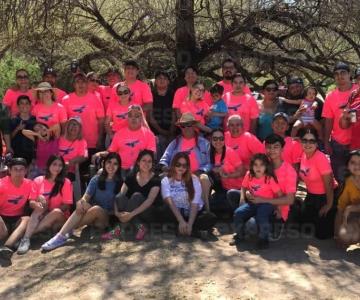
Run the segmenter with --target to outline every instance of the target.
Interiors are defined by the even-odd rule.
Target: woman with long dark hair
[[[87,188],[83,196],[76,204],[76,209],[69,218],[58,233],[51,239],[42,245],[42,250],[52,250],[65,244],[72,230],[85,225],[92,225],[101,229],[104,229],[109,226],[109,218],[113,213],[115,195],[117,195],[120,190],[122,184],[121,169],[121,161],[120,156],[116,153],[110,152],[104,159],[102,171],[100,175],[96,175],[91,179]]]
[[[58,230],[63,225],[70,214],[69,210],[71,205],[73,202],[73,192],[71,182],[66,177],[66,169],[64,160],[61,156],[51,155],[47,162],[45,176],[40,176],[34,179],[30,196],[30,206],[33,210],[23,238],[22,239],[18,248],[18,254],[24,254],[29,250],[30,244],[30,239],[33,234],[44,231],[48,229]]]
[[[178,223],[178,230],[179,234],[188,236],[197,234],[200,230],[210,230],[216,222],[216,217],[214,214],[204,211],[204,202],[201,197],[202,192],[200,182],[197,176],[192,175],[190,168],[190,160],[188,154],[184,152],[178,152],[173,158],[171,162],[169,171],[166,177],[163,178],[161,182],[161,188],[162,196],[167,207],[167,211],[164,212],[164,218]]]

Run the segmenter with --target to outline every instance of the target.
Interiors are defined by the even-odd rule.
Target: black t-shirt
[[[159,187],[160,189],[161,183],[160,179],[158,176],[154,175],[144,186],[140,186],[137,181],[136,178],[136,174],[131,174],[126,177],[125,182],[126,185],[128,189],[126,195],[128,198],[132,197],[130,196],[136,192],[142,193],[141,194],[146,198],[147,198],[149,194],[151,189],[154,187]],[[160,190],[154,202],[155,206],[161,203],[160,192]]]
[[[14,151],[14,157],[22,157],[26,159],[29,164],[35,156],[35,143],[31,140],[27,138],[23,135],[20,130],[11,140],[11,145]],[[20,124],[21,120],[25,126],[23,129],[32,130],[36,122],[36,117],[32,116],[27,120],[23,120],[18,116],[11,119],[10,124],[11,132],[15,130],[15,128]]]
[[[172,89],[168,89],[166,94],[164,95],[160,95],[158,94],[156,89],[152,89],[153,99],[153,116],[156,121],[161,128],[168,131],[171,125],[173,108],[172,109],[173,102],[174,92]],[[154,134],[158,134],[158,133],[154,128],[150,128],[153,130]]]

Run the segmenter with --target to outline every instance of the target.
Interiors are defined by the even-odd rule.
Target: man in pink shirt
[[[53,88],[54,94],[55,92],[56,102],[60,102],[62,98],[66,96],[67,94],[67,93],[59,88],[56,87],[57,74],[55,70],[52,67],[48,66],[44,69],[43,74],[42,81],[44,82],[48,82]]]
[[[228,93],[233,91],[232,80],[233,77],[237,72],[236,62],[231,58],[226,58],[222,63],[222,70],[223,80],[219,81],[218,84],[224,87],[224,94]],[[245,93],[250,94],[251,94],[251,90],[250,89],[246,84],[243,89]]]
[[[88,151],[90,157],[99,150],[103,149],[104,116],[104,110],[102,102],[93,94],[88,92],[88,84],[86,76],[82,73],[79,73],[74,76],[74,92],[66,96],[62,99],[62,103],[67,112],[68,118],[77,117],[81,118],[83,136],[86,141],[89,148]],[[90,163],[89,160],[81,165],[81,170],[85,171]]]
[[[330,154],[331,164],[336,180],[343,183],[344,178],[344,174],[346,167],[346,162],[349,151],[349,147],[351,140],[351,128],[344,129],[340,127],[340,120],[344,105],[346,104],[351,92],[357,88],[357,85],[353,85],[351,81],[351,75],[349,66],[341,61],[335,65],[334,72],[334,76],[337,87],[334,91],[330,92],[326,97],[322,115],[325,119],[324,141],[325,153]]]
[[[105,112],[106,112],[109,105],[109,103],[115,96],[115,103],[116,101],[116,90],[114,94],[114,86],[121,81],[121,78],[120,73],[116,68],[112,67],[110,68],[109,68],[105,74],[107,85],[99,85],[98,90],[100,92],[104,107]]]

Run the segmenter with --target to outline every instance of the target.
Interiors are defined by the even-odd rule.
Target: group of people
[[[317,97],[318,92],[315,86],[305,87],[301,77],[289,77],[287,91],[274,80],[265,80],[259,99],[255,99],[242,74],[237,72],[235,62],[228,58],[222,63],[223,80],[215,84],[207,92],[195,67],[189,66],[184,69],[184,85],[174,91],[169,74],[163,70],[155,73],[153,85],[138,79],[140,68],[136,61],[124,62],[123,78],[118,70],[111,68],[105,75],[107,85],[101,85],[97,74],[78,71],[73,74],[73,92],[68,94],[56,86],[56,72],[50,66],[44,70],[42,82],[31,88],[28,71],[21,69],[16,71],[16,85],[6,91],[0,106],[0,128],[4,143],[3,152],[12,154],[0,183],[0,239],[4,241],[0,254],[9,258],[15,250],[21,255],[29,251],[32,235],[50,229],[57,233],[40,247],[47,252],[64,244],[76,228],[88,225],[102,229],[101,240],[109,240],[122,237],[126,223],[136,228],[135,240],[143,240],[152,222],[177,224],[177,234],[202,237],[210,233],[219,216],[233,216],[235,235],[230,245],[239,245],[246,236],[246,223],[251,217],[255,219],[258,230],[257,249],[269,248],[269,241],[278,239],[295,205],[295,194],[300,180],[305,184],[307,193],[297,217],[298,224],[314,231],[316,237],[322,239],[334,237],[340,245],[360,242],[360,135],[356,133],[360,128],[360,113],[349,109],[348,100],[359,88],[352,78],[349,66],[344,63],[337,63],[334,68],[335,89],[329,93],[324,102]],[[360,79],[360,72],[356,72],[355,80]]]

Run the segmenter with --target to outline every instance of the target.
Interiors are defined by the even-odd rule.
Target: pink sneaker
[[[139,224],[137,228],[138,228],[137,235],[136,233],[135,239],[140,241],[144,239],[146,232],[146,228],[143,224]]]
[[[120,238],[121,236],[121,229],[119,225],[116,225],[113,229],[107,232],[102,234],[101,237],[101,238],[103,241],[107,241],[112,240],[116,238]]]

